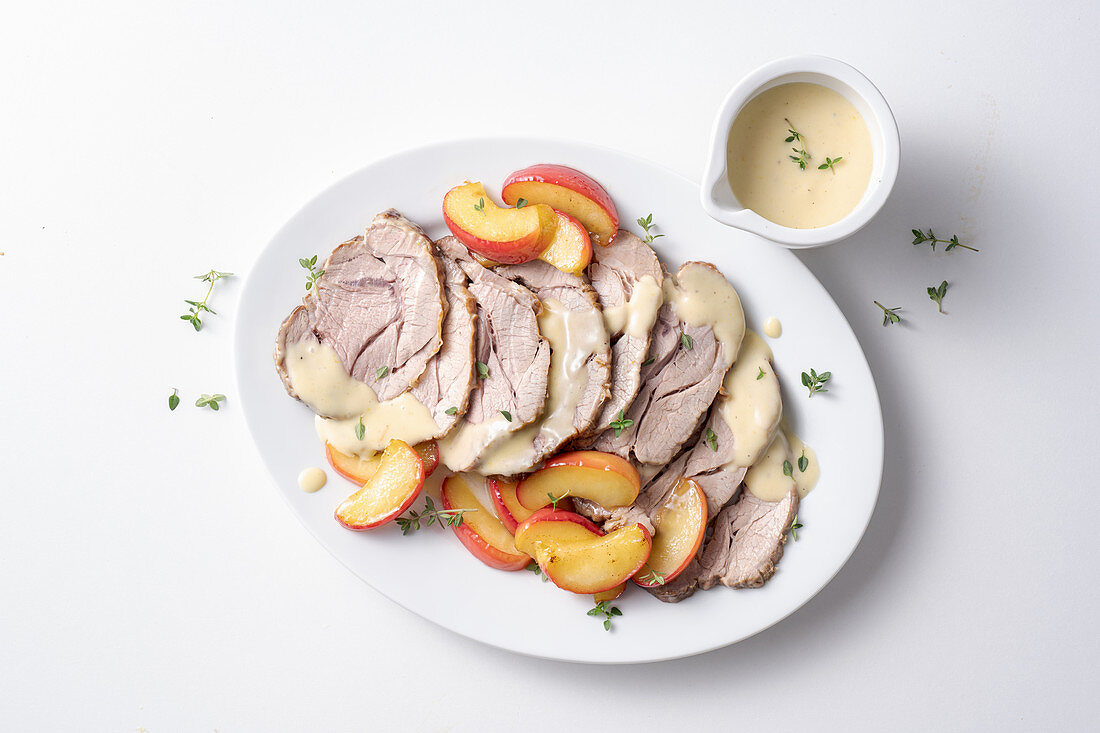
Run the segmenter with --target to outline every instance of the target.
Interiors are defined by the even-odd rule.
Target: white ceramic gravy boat
[[[757,69],[740,81],[728,94],[717,116],[711,133],[710,150],[701,188],[701,202],[706,213],[721,223],[753,233],[789,248],[812,248],[832,243],[850,236],[867,224],[884,204],[896,180],[900,162],[900,141],[896,121],[885,99],[876,87],[856,69],[838,60],[822,56],[808,55],[779,59]],[[841,220],[822,227],[799,229],[779,225],[742,206],[734,197],[727,178],[727,138],[733,121],[746,104],[760,93],[779,85],[799,82],[813,83],[832,89],[846,98],[860,112],[869,130],[874,158],[868,188],[853,210]]]

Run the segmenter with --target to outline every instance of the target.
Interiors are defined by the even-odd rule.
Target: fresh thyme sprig
[[[558,498],[551,492],[546,492],[551,501],[552,506],[555,510],[558,508],[558,504],[566,499],[570,495],[570,491],[568,490]]]
[[[926,233],[919,229],[913,229],[912,232],[914,236],[913,245],[918,245],[925,242],[930,242],[934,252],[937,243],[947,244],[945,251],[950,251],[957,247],[961,247],[976,252],[980,250],[970,246],[960,243],[957,235],[954,235],[948,240],[937,238],[930,228]]]
[[[620,410],[617,415],[615,420],[610,423],[609,427],[615,429],[616,437],[620,436],[623,431],[634,425],[634,421],[632,419],[624,417],[624,411]]]
[[[948,282],[944,279],[938,287],[934,286],[930,286],[927,288],[927,292],[931,300],[937,303],[938,307],[939,313],[944,314],[942,304],[942,300],[946,293],[948,288]]]
[[[818,166],[818,170],[830,170],[835,176],[835,164],[842,161],[844,157],[840,157],[833,159],[827,156],[825,160],[826,162]]]
[[[170,411],[174,411],[178,406],[180,402],[180,399],[178,395],[178,389],[173,387],[172,394],[168,398],[168,404]]]
[[[488,365],[482,362],[478,361],[476,364],[477,373],[479,379],[484,379],[488,377],[490,372]]]
[[[641,366],[647,366],[655,362],[655,358],[654,357],[650,357],[641,363]]]
[[[797,513],[793,520],[789,531],[795,541],[799,541],[798,540],[797,530],[802,528],[803,526],[800,522],[799,524]]]
[[[206,394],[202,394],[195,402],[196,407],[208,407],[214,411],[218,411],[220,408],[219,403],[227,400],[224,394],[216,394],[212,395]]]
[[[683,348],[690,351],[693,347],[693,340],[691,336],[685,332],[681,332],[680,343]]]
[[[793,467],[789,460],[785,460],[782,465],[782,471],[784,475],[793,479]]]
[[[355,427],[355,435],[358,441],[362,441],[364,437],[365,433],[365,426],[362,414],[358,423]]]
[[[650,231],[653,226],[653,216],[651,212],[645,217],[637,218],[636,223],[645,231],[646,235],[642,241],[646,243],[652,243],[657,238],[666,236],[662,234],[654,234]]]
[[[797,131],[789,119],[784,118],[788,125],[788,131],[790,134],[784,141],[788,143],[797,141],[800,147],[796,148],[792,147],[791,150],[797,154],[788,156],[790,160],[794,161],[799,166],[801,170],[805,171],[811,156],[805,148],[805,142],[802,134]]]
[[[831,378],[831,372],[824,372],[819,375],[813,368],[809,373],[802,372],[801,377],[802,384],[808,388],[808,393],[811,398],[816,393],[829,391],[824,386]]]
[[[205,296],[201,302],[190,300],[184,300],[190,307],[188,314],[180,315],[180,319],[191,323],[195,331],[201,331],[203,324],[199,315],[204,312],[216,315],[216,311],[210,308],[207,304],[216,281],[233,275],[233,273],[212,270],[204,274],[194,277],[204,282],[208,282],[209,286]]]
[[[387,366],[381,366],[376,372],[376,381],[386,377],[390,373],[390,368]]]
[[[325,269],[315,270],[318,258],[316,254],[309,258],[300,258],[299,263],[306,271],[307,269],[305,288],[308,291],[312,289],[320,277],[324,275]]]
[[[808,459],[805,454],[805,449],[803,449],[802,453],[797,462],[798,467],[800,472],[805,472],[808,468],[809,463]]]
[[[605,631],[610,631],[613,617],[622,615],[621,611],[616,607],[609,605],[610,601],[603,601],[596,604],[595,607],[588,611],[587,615],[595,617],[602,615],[605,617],[603,623]]]
[[[512,422],[512,416],[510,412],[505,410],[499,410],[500,414],[509,422]]]
[[[485,199],[482,197],[479,198],[479,203],[474,205],[473,207],[476,211],[483,212],[485,207]]]
[[[458,410],[457,406],[453,406],[445,409],[445,414],[450,415],[448,416],[453,416],[457,414]]]
[[[526,207],[528,204],[527,200],[521,197],[517,200],[515,208],[520,209]]]
[[[638,578],[639,583],[649,587],[664,585],[666,581],[665,575],[654,570],[650,569],[648,573]]]
[[[442,527],[446,526],[457,527],[463,523],[463,516],[464,512],[477,511],[476,509],[437,509],[431,497],[425,497],[425,506],[422,512],[411,511],[407,517],[397,517],[397,523],[405,536],[420,529],[422,520],[425,528],[437,523]]]
[[[764,378],[766,373],[764,371],[761,366],[758,373],[756,377],[756,380],[760,380]]]
[[[526,566],[526,570],[533,572],[536,576],[540,577],[543,582],[550,580],[542,571],[540,567],[536,562],[533,562]]]
[[[898,323],[901,321],[901,317],[896,312],[902,308],[898,307],[888,308],[884,306],[875,299],[874,304],[878,306],[884,313],[883,327],[894,323]]]
[[[705,441],[712,451],[717,452],[718,448],[718,440],[717,435],[709,426],[706,431]]]

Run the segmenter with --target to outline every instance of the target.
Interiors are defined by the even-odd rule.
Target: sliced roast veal
[[[592,427],[608,394],[608,384],[611,368],[611,348],[594,292],[583,277],[565,273],[539,260],[496,268],[496,273],[521,284],[536,294],[543,306],[538,318],[540,333],[550,343],[551,353],[548,391],[545,410],[539,419],[516,432],[503,436],[493,443],[479,461],[478,470],[488,475],[512,475],[527,472],[571,439]]]
[[[691,434],[717,395],[727,369],[734,363],[744,332],[744,317],[736,293],[718,270],[708,263],[690,262],[681,266],[672,285],[666,280],[666,302],[658,313],[648,357],[652,362],[642,367],[640,391],[625,414],[633,424],[618,435],[611,429],[604,431],[594,445],[595,449],[614,453],[640,463],[663,464],[670,462]],[[706,319],[700,319],[697,311],[704,307],[711,308]],[[675,303],[691,295],[691,308]]]
[[[303,306],[292,313],[279,330],[275,354],[277,369],[291,395],[298,397],[285,364],[287,345],[305,339],[315,339],[333,349],[348,375],[374,389],[379,400],[388,400],[408,390],[423,373],[429,360],[440,350],[445,299],[438,266],[422,230],[392,209],[378,215],[364,236],[356,237],[338,246],[324,263],[324,273],[304,299]],[[328,417],[348,417],[344,415],[324,415]]]
[[[541,308],[539,300],[530,290],[480,265],[456,238],[447,237],[435,243],[440,255],[448,258],[464,272],[468,288],[476,303],[477,312],[475,358],[478,378],[470,396],[466,413],[451,432],[440,441],[440,456],[443,463],[454,472],[472,469],[490,445],[503,436],[516,431],[537,419],[542,413],[547,393],[550,352],[549,343],[540,335],[537,318]]]
[[[715,520],[713,533],[706,543],[700,556],[679,576],[666,585],[652,591],[662,601],[675,602],[691,595],[697,589],[705,590],[719,584],[732,588],[756,588],[762,586],[773,575],[782,556],[788,533],[798,509],[799,499],[797,489],[792,488],[786,497],[777,502],[762,501],[746,489],[735,503],[723,509]]]
[[[598,298],[612,346],[612,360],[610,394],[595,423],[605,428],[632,403],[641,385],[641,369],[649,348],[652,329],[662,302],[663,269],[653,250],[636,236],[620,229],[609,246],[593,248],[593,261],[588,268],[588,275]],[[587,445],[593,441],[581,441]]]

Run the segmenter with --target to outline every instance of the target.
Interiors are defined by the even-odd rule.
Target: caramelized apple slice
[[[622,595],[625,590],[626,584],[625,582],[609,590],[594,594],[593,599],[596,604],[617,599]]]
[[[589,499],[609,508],[630,505],[636,498],[640,490],[640,476],[631,463],[616,455],[595,451],[576,451],[560,454],[548,460],[542,469],[527,477],[520,483],[517,495],[523,506],[531,510],[540,508],[552,502],[551,495],[555,497],[571,496]]]
[[[687,566],[695,555],[704,538],[708,516],[706,497],[698,483],[689,479],[682,479],[676,486],[669,498],[656,515],[652,549],[649,559],[633,579],[644,588],[662,585],[678,576]]]
[[[490,567],[503,570],[512,571],[524,569],[532,559],[517,549],[510,532],[491,512],[479,502],[467,481],[481,478],[469,478],[464,474],[448,476],[442,484],[441,500],[445,510],[463,509],[462,522],[452,528],[460,541],[475,557]]]
[[[533,204],[519,209],[498,207],[491,199],[480,182],[467,183],[449,190],[444,199],[443,210],[445,223],[452,232],[469,250],[493,261],[506,264],[519,264],[536,258],[552,239],[558,220],[552,208],[544,204]]]
[[[554,233],[546,247],[539,255],[540,259],[564,272],[574,274],[581,274],[592,260],[592,251],[591,238],[582,224],[573,217],[561,211],[555,211],[558,221]]]
[[[326,458],[335,471],[345,478],[361,486],[372,476],[379,466],[381,458],[379,453],[367,458],[343,453],[326,442],[325,447]],[[433,440],[413,445],[413,448],[420,456],[424,467],[425,478],[429,477],[436,469],[439,463],[437,443]]]
[[[604,536],[573,542],[538,544],[535,559],[546,576],[560,588],[579,594],[593,594],[605,592],[626,581],[644,565],[650,554],[651,540],[649,532],[640,524],[633,524],[616,530]]]
[[[399,440],[392,440],[381,456],[377,470],[366,480],[361,488],[346,499],[336,510],[335,517],[346,528],[358,531],[371,529],[386,523],[406,510],[418,496],[424,483],[424,467],[419,454],[404,442]]]
[[[604,532],[588,519],[574,512],[548,507],[536,511],[516,527],[515,535],[516,548],[533,557],[541,546],[567,544],[586,541],[603,536]]]
[[[503,184],[502,197],[507,204],[514,205],[522,198],[530,204],[546,204],[577,219],[592,236],[592,241],[604,246],[608,246],[618,229],[619,219],[616,208],[609,194],[599,183],[581,171],[566,166],[553,164],[539,164],[525,168],[510,175]]]

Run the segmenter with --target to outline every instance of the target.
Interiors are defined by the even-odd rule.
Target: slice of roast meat
[[[545,410],[539,419],[520,430],[500,437],[492,444],[479,461],[478,470],[487,475],[512,475],[527,472],[570,440],[592,427],[607,396],[611,365],[611,350],[603,319],[595,294],[583,277],[565,273],[542,261],[535,260],[523,264],[498,267],[496,273],[521,284],[536,294],[543,306],[538,318],[540,334],[549,342],[551,353],[548,391]]]
[[[615,430],[605,430],[593,446],[598,450],[611,452],[640,463],[664,464],[670,462],[688,438],[717,395],[727,370],[734,362],[744,333],[744,316],[736,292],[716,268],[708,263],[689,262],[680,267],[673,282],[665,281],[666,302],[659,313],[649,352],[650,363],[641,369],[642,388],[625,414],[633,425],[616,437]]]
[[[620,411],[625,411],[634,399],[641,385],[641,366],[649,349],[652,329],[663,300],[661,289],[664,277],[662,266],[653,250],[636,236],[620,229],[609,246],[593,247],[593,260],[587,271],[601,307],[612,346],[611,392],[596,421],[596,425],[606,428],[617,416]],[[590,439],[579,444],[590,444]]]
[[[697,589],[705,590],[719,584],[732,588],[758,588],[771,578],[782,556],[788,533],[798,509],[799,501],[797,489],[792,488],[786,497],[777,502],[762,501],[746,489],[737,501],[721,511],[715,520],[713,532],[707,541],[700,556],[679,576],[663,586],[653,589],[653,594],[661,600],[668,602],[676,602],[691,595]]]
[[[285,365],[287,345],[310,337],[332,347],[348,375],[374,389],[379,400],[388,400],[408,390],[423,373],[430,358],[440,350],[445,300],[439,270],[428,239],[420,228],[392,209],[378,215],[364,235],[338,245],[323,265],[324,272],[303,301],[303,309],[296,309],[280,328],[275,351],[276,367],[290,394],[298,398]],[[323,415],[327,417],[347,417],[343,415]]]
[[[537,419],[542,413],[546,399],[550,361],[550,344],[540,334],[537,317],[541,309],[540,301],[530,290],[480,265],[456,238],[447,237],[435,243],[440,255],[449,259],[465,273],[468,288],[477,305],[475,360],[477,379],[465,414],[452,431],[439,442],[441,460],[452,471],[465,471],[474,467],[489,446],[502,436],[520,429]]]
[[[438,437],[446,435],[466,412],[469,398],[475,382],[474,352],[476,337],[476,302],[466,286],[467,279],[463,270],[452,260],[441,256],[439,262],[444,275],[444,289],[448,308],[442,326],[442,346],[439,352],[429,360],[424,371],[410,393],[420,402],[427,407],[439,428]]]

